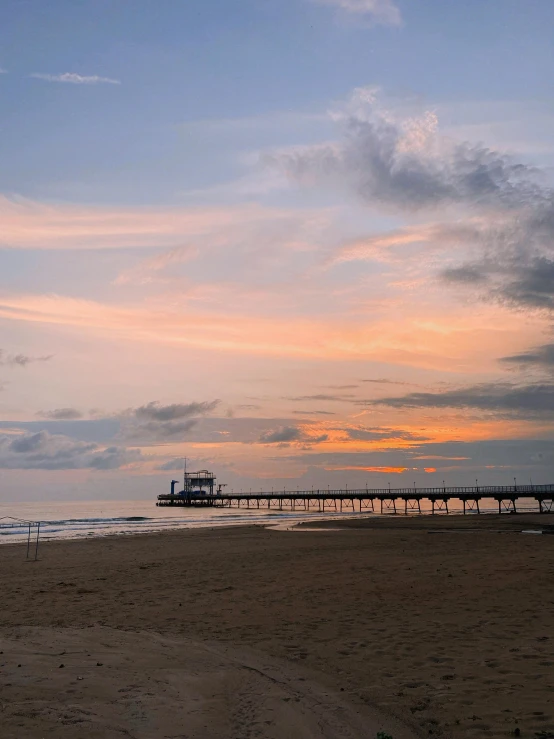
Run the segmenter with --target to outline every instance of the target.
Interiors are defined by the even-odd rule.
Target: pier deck
[[[543,485],[484,486],[464,487],[334,490],[322,490],[270,492],[203,494],[160,494],[157,501],[157,506],[207,506],[223,508],[284,509],[298,511],[318,510],[322,512],[332,511],[373,512],[385,512],[421,513],[421,501],[428,500],[431,505],[431,512],[449,512],[449,502],[457,500],[462,503],[463,513],[470,512],[480,513],[480,501],[493,499],[498,505],[498,512],[517,512],[517,500],[536,501],[539,513],[554,513],[554,484]]]

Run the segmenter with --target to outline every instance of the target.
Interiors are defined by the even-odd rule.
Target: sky
[[[554,4],[549,0],[467,0],[463,3],[427,0],[51,0],[3,0],[0,19],[0,501],[78,499],[147,499],[165,491],[183,467],[212,470],[232,490],[393,487],[554,482],[554,108],[552,94]]]

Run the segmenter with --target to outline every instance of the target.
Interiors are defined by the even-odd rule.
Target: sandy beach
[[[329,522],[329,530],[274,531],[255,527],[171,532],[162,534],[47,543],[41,546],[39,562],[25,562],[25,547],[10,545],[0,547],[0,721],[2,737],[272,737],[374,737],[382,730],[397,739],[416,737],[554,737],[554,585],[554,536],[520,533],[554,525],[554,516],[502,516],[387,518]]]

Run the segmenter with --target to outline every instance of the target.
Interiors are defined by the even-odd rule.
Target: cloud
[[[420,244],[426,247],[425,263],[429,265],[429,249],[446,255],[451,262],[439,272],[445,284],[470,287],[484,300],[512,307],[552,312],[554,308],[554,192],[544,172],[498,150],[468,141],[449,139],[439,134],[437,116],[431,111],[415,117],[387,109],[380,103],[378,91],[373,88],[361,88],[355,91],[350,101],[332,114],[342,131],[342,139],[327,144],[296,148],[267,155],[267,162],[285,171],[291,180],[305,187],[328,187],[355,194],[358,200],[381,213],[386,209],[410,217],[422,213],[445,213],[448,220],[442,223],[419,224],[348,242],[329,257],[326,266],[346,261],[363,260],[404,263],[407,249]]]
[[[155,470],[166,471],[177,471],[181,472],[181,480],[184,469],[185,461],[185,457],[179,457],[170,459],[156,467]],[[197,470],[201,468],[209,468],[213,462],[210,458],[202,457],[191,458],[187,456],[187,470]]]
[[[292,426],[285,426],[272,431],[268,431],[260,436],[259,442],[263,444],[267,444],[282,443],[301,440],[302,433],[299,428]]]
[[[316,394],[312,395],[296,396],[282,398],[285,400],[296,402],[317,401],[330,401],[332,402],[349,401],[356,397],[355,395],[351,394],[336,395],[324,394]]]
[[[305,242],[316,243],[324,237],[333,215],[324,210],[305,210],[271,207],[254,204],[242,204],[229,207],[198,206],[194,207],[114,207],[68,204],[47,204],[19,197],[9,198],[0,194],[0,219],[2,226],[0,246],[23,249],[44,249],[61,250],[141,248],[167,249],[166,253],[156,255],[122,274],[121,282],[141,280],[147,277],[148,271],[158,272],[166,266],[192,258],[197,250],[222,249],[244,243],[250,254],[255,246],[262,242],[265,250],[270,243],[281,247]]]
[[[298,415],[336,415],[336,413],[323,410],[295,410],[291,413]]]
[[[554,306],[554,260],[544,257],[539,257],[532,260],[529,264],[521,263],[512,264],[508,270],[509,277],[499,289],[498,294],[505,301],[514,305],[540,309],[552,310]]]
[[[410,471],[416,474],[424,474],[426,463],[430,460],[447,484],[474,485],[477,472],[482,485],[486,479],[497,484],[512,484],[515,471],[527,480],[530,473],[535,481],[535,470],[540,476],[541,481],[547,482],[551,479],[554,462],[554,441],[539,439],[489,439],[469,442],[455,441],[438,442],[397,449],[381,449],[374,451],[323,451],[297,452],[293,455],[274,457],[281,465],[286,461],[306,464],[311,468],[327,471],[346,470],[358,470],[362,472]],[[358,483],[360,487],[365,485],[366,480],[361,476]],[[384,486],[384,481],[375,485]]]
[[[492,301],[514,308],[550,313],[554,310],[554,260],[548,254],[540,253],[552,251],[554,236],[554,227],[550,238],[538,240],[532,223],[522,220],[519,225],[517,235],[510,231],[504,244],[495,248],[491,241],[486,257],[481,261],[443,270],[441,274],[443,280],[451,284],[457,284],[466,288],[476,288],[483,300]]]
[[[62,74],[32,73],[30,77],[50,82],[75,84],[78,85],[86,85],[107,84],[118,85],[122,83],[115,79],[94,75],[85,76],[74,73],[67,72]]]
[[[122,430],[123,435],[132,438],[138,438],[150,440],[166,440],[182,438],[198,423],[199,419],[214,410],[220,402],[218,399],[213,401],[195,402],[184,404],[161,405],[158,401],[153,401],[143,406],[125,411],[122,416],[124,420]]]
[[[507,383],[486,383],[479,385],[437,393],[418,392],[396,397],[381,398],[377,400],[369,401],[369,405],[383,405],[394,408],[467,408],[506,413],[523,417],[527,416],[532,417],[545,415],[550,416],[554,410],[554,384],[541,384],[519,385]]]
[[[480,227],[481,221],[477,219],[471,219],[466,222],[436,223],[412,226],[349,241],[336,251],[332,255],[326,262],[326,267],[350,261],[371,261],[385,263],[396,263],[400,265],[405,263],[405,250],[419,244],[425,250],[425,254],[429,256],[433,245],[435,252],[477,242],[481,235]]]
[[[4,295],[0,299],[0,317],[7,320],[29,322],[44,326],[75,327],[88,335],[128,342],[143,342],[153,347],[180,347],[184,351],[191,347],[234,354],[279,357],[287,356],[353,359],[386,362],[413,367],[451,369],[453,360],[469,354],[477,366],[482,366],[490,348],[490,339],[498,336],[499,330],[513,332],[524,325],[524,320],[511,316],[503,319],[491,308],[489,316],[481,308],[480,327],[476,332],[474,317],[465,318],[441,302],[439,311],[435,305],[417,312],[411,310],[405,298],[385,316],[381,302],[361,307],[354,316],[338,307],[335,315],[329,311],[329,295],[325,294],[325,310],[308,314],[275,311],[275,303],[265,297],[258,312],[250,302],[233,299],[208,308],[181,302],[181,296],[165,295],[158,299],[139,302],[107,303],[55,295]],[[292,401],[305,403],[331,398],[338,402],[354,400],[355,396],[324,394],[295,396]],[[418,340],[416,345],[411,339],[415,334]]]
[[[534,367],[551,370],[554,366],[554,344],[546,344],[523,353],[509,356],[502,357],[499,361],[508,364],[520,365],[522,367]]]
[[[14,355],[6,355],[4,351],[0,349],[0,365],[15,366],[24,367],[31,363],[51,361],[54,355],[48,355],[35,357],[26,355],[21,353]]]
[[[0,469],[30,469],[53,470],[84,469],[107,470],[120,468],[141,460],[142,456],[140,450],[115,446],[103,447],[95,443],[78,441],[62,435],[53,435],[44,430],[35,433],[19,435],[15,437],[11,434],[0,435]]]
[[[535,169],[482,145],[448,140],[437,135],[437,117],[430,111],[417,118],[396,119],[392,113],[379,107],[374,92],[363,88],[356,91],[349,110],[336,115],[344,130],[343,140],[338,143],[299,148],[267,158],[284,168],[291,179],[303,185],[323,184],[354,191],[362,201],[370,205],[387,206],[397,210],[413,212],[452,205],[508,209],[518,207],[534,200],[540,192]]]
[[[375,379],[362,379],[361,382],[379,384],[403,385],[411,384],[406,382],[400,381],[396,381],[385,378],[379,378]]]
[[[281,426],[276,429],[265,432],[259,438],[258,443],[263,444],[276,444],[283,447],[289,446],[290,442],[300,444],[305,448],[312,444],[317,444],[327,441],[329,437],[327,433],[312,435],[308,433],[309,428],[301,428],[294,426]]]
[[[386,428],[366,428],[361,427],[346,429],[349,439],[360,441],[365,441],[398,440],[423,441],[429,437],[418,435],[405,431],[400,431],[396,429]]]
[[[31,363],[40,362],[45,362],[51,360],[53,357],[53,355],[49,355],[37,357],[33,357],[22,354],[18,354],[13,356],[7,356],[6,363],[10,365],[20,366],[24,367]]]
[[[156,280],[156,274],[170,266],[187,262],[194,259],[199,256],[200,252],[196,246],[190,246],[177,247],[149,259],[143,260],[133,267],[123,272],[116,278],[115,283],[119,285],[130,284],[147,284]]]
[[[36,414],[43,418],[51,420],[78,420],[83,418],[83,414],[79,410],[69,407],[64,408],[60,408],[47,411],[41,411]]]
[[[184,467],[184,458],[179,458],[177,459],[171,459],[155,468],[158,470],[163,471],[174,471],[176,470],[183,471]]]
[[[487,280],[487,276],[480,271],[477,266],[466,265],[458,268],[448,268],[443,271],[442,274],[443,279],[447,281],[472,285],[478,283],[484,282]]]
[[[385,25],[398,25],[402,22],[400,10],[392,0],[312,0],[320,4],[332,6],[353,14],[367,17],[375,23],[379,23]]]
[[[163,406],[158,401],[153,401],[144,406],[139,407],[134,410],[134,415],[139,419],[150,419],[156,421],[172,421],[178,419],[188,418],[192,416],[203,415],[213,410],[221,402],[218,400],[207,402],[194,402],[187,404],[174,404]]]

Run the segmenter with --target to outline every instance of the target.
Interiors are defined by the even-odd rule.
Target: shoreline
[[[0,603],[0,635],[24,633],[26,629],[56,629],[57,639],[76,630],[85,638],[89,629],[104,628],[112,633],[149,634],[156,639],[193,640],[195,644],[215,644],[272,661],[342,697],[358,711],[375,710],[383,716],[396,716],[418,736],[506,738],[517,728],[528,738],[543,730],[554,730],[554,634],[551,627],[554,538],[550,536],[490,537],[495,526],[509,534],[518,523],[513,515],[461,516],[393,517],[383,525],[383,519],[350,520],[344,529],[311,531],[305,526],[298,536],[257,526],[165,531],[161,533],[46,542],[37,563],[25,563],[23,547],[17,544],[1,550],[0,571],[5,596]],[[525,528],[534,517],[522,513]]]
[[[447,514],[433,514],[429,512],[402,514],[345,512],[340,514],[335,512],[326,514],[317,511],[307,512],[294,512],[284,511],[294,520],[278,522],[267,520],[248,522],[248,512],[240,522],[220,523],[218,519],[173,526],[169,524],[159,528],[145,531],[136,530],[77,533],[73,535],[63,535],[49,536],[46,528],[50,525],[61,525],[59,520],[36,519],[32,524],[40,523],[42,528],[40,541],[41,545],[55,541],[85,541],[93,539],[107,539],[115,537],[146,536],[155,535],[178,531],[192,531],[201,530],[212,531],[253,526],[278,531],[295,531],[319,528],[326,529],[333,527],[343,530],[354,528],[384,528],[404,525],[391,522],[398,521],[434,521],[426,525],[435,527],[440,520],[449,521],[447,528],[451,528],[457,521],[478,521],[484,518],[488,520],[509,521],[505,528],[513,528],[524,521],[535,524],[543,529],[543,533],[554,532],[554,511],[542,514],[532,511],[524,511],[516,513],[507,513],[487,512],[462,514],[457,511]],[[20,534],[2,534],[0,529],[0,548],[22,544],[27,539],[27,528],[23,525]],[[126,522],[154,522],[160,519],[154,517],[127,517]],[[280,514],[275,510],[274,515],[277,520]],[[120,526],[119,517],[105,521],[117,520]],[[75,519],[67,519],[68,523],[75,522]],[[89,519],[95,523],[99,519]],[[407,523],[412,529],[416,526]],[[251,511],[253,516],[257,515],[255,511]],[[16,542],[11,537],[18,537]],[[32,532],[31,539],[36,535]]]

